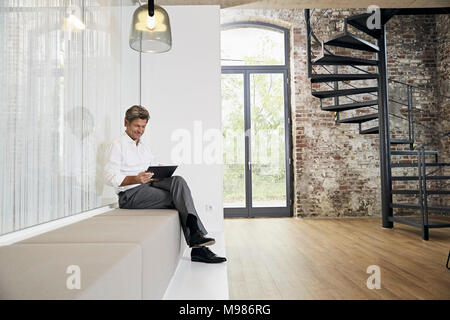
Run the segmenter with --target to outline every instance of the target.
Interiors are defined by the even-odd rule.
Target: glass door
[[[287,201],[286,157],[285,146],[285,119],[284,96],[284,75],[281,73],[252,73],[250,76],[250,113],[251,143],[249,165],[249,169],[251,173],[252,188],[252,207],[258,208],[267,207],[286,207]]]
[[[224,148],[224,185],[223,189],[225,217],[242,217],[291,216],[291,209],[290,192],[291,188],[290,159],[289,117],[287,99],[287,72],[281,71],[270,71],[253,69],[244,71],[232,70],[223,71],[222,78],[222,109]]]

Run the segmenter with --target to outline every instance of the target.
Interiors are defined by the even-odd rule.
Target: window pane
[[[243,74],[222,74],[222,104],[223,138],[224,147],[223,152],[224,165],[223,194],[224,207],[246,207],[245,178],[245,146],[244,123],[244,99]]]
[[[252,207],[284,207],[287,205],[286,196],[286,171],[285,160],[284,91],[283,74],[251,74],[250,79],[251,133],[252,196]]]
[[[280,30],[263,27],[240,27],[223,30],[221,33],[221,60],[223,66],[232,65],[285,65],[285,60],[284,33]]]

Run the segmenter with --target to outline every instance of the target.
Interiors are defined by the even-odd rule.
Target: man
[[[219,257],[206,247],[215,243],[215,239],[204,237],[207,233],[195,209],[190,190],[185,180],[179,176],[174,176],[160,180],[152,179],[153,173],[145,171],[151,165],[156,165],[155,160],[148,146],[143,143],[141,138],[145,131],[146,126],[150,117],[148,111],[141,106],[134,105],[126,111],[124,122],[126,129],[123,135],[112,143],[108,162],[105,168],[105,176],[107,184],[114,187],[119,197],[119,207],[127,209],[140,209],[173,208],[178,211],[183,232],[186,241],[191,249],[191,260],[208,263],[220,263],[227,260],[223,257]]]

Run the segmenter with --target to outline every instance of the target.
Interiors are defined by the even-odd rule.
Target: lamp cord
[[[142,52],[139,52],[139,105],[142,105]]]
[[[154,15],[154,0],[148,0],[148,13],[150,17],[153,17]]]

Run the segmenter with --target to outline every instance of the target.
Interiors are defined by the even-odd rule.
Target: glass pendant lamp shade
[[[147,53],[161,53],[170,50],[172,43],[170,22],[168,14],[165,9],[157,5],[154,5],[154,16],[149,16],[148,4],[144,4],[136,9],[133,15],[129,43],[131,48],[137,51]]]

